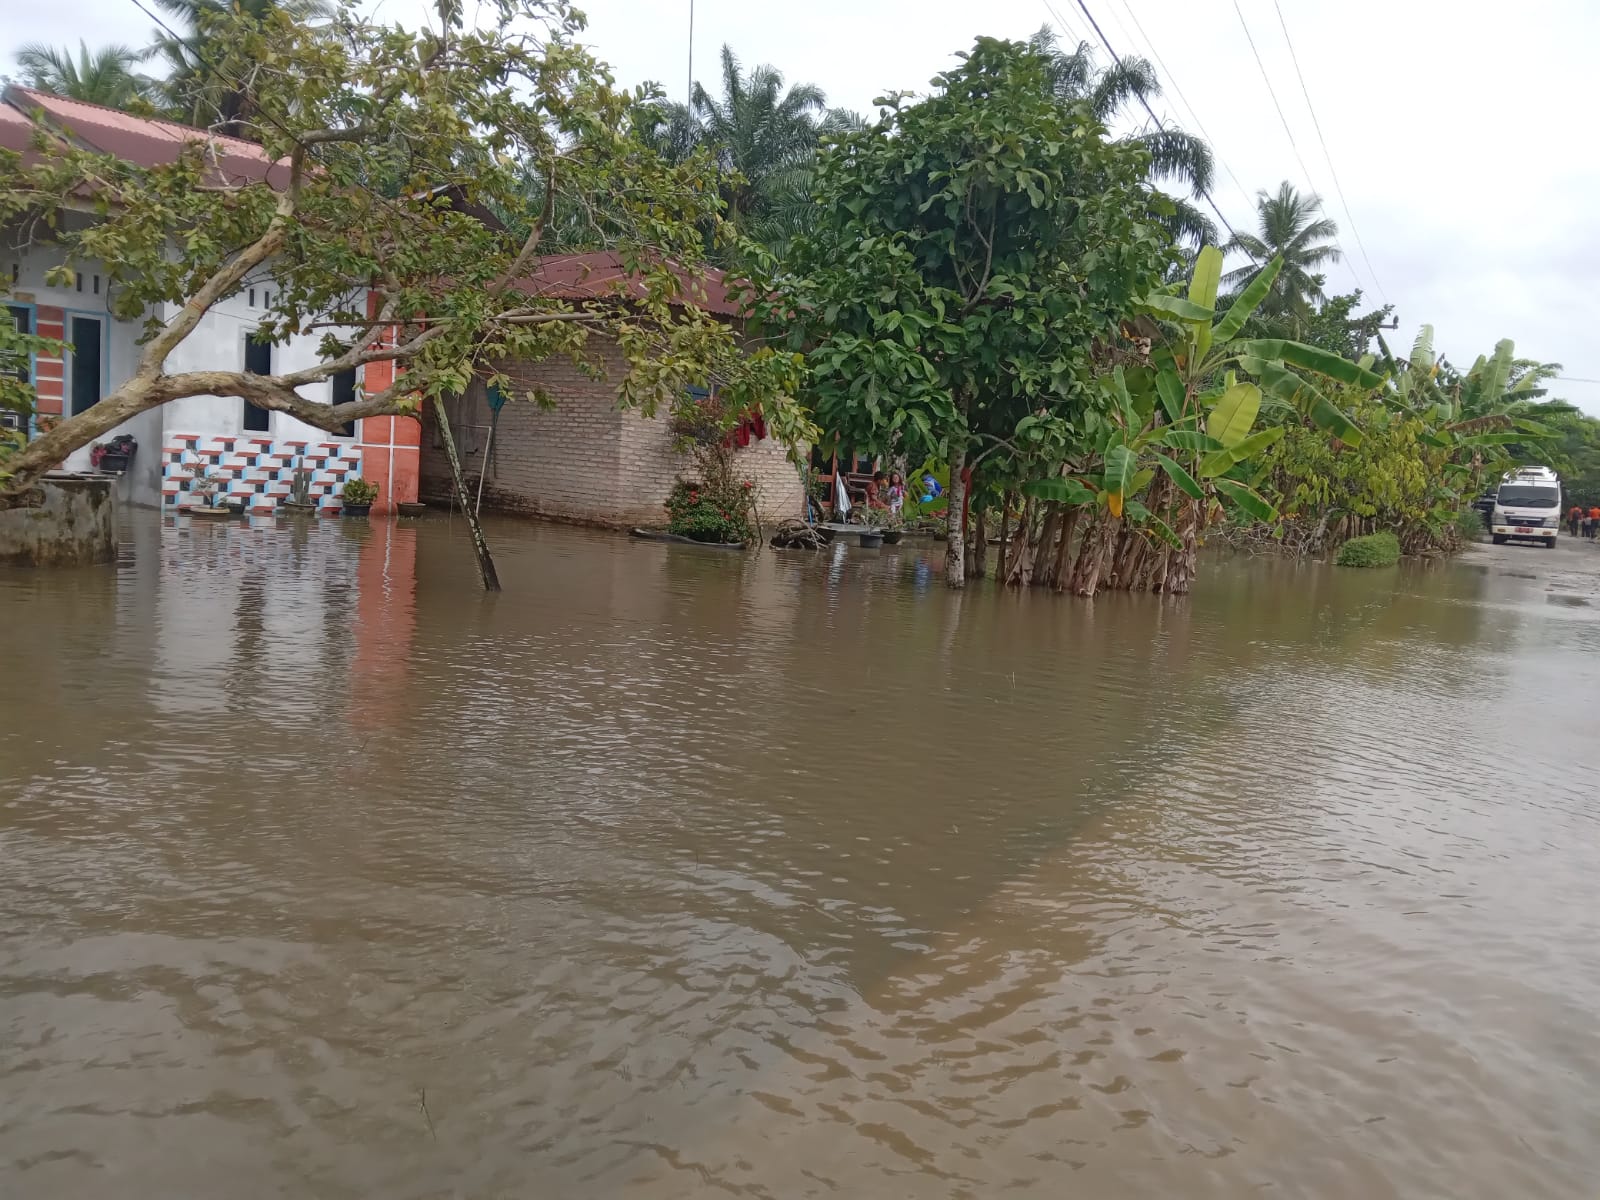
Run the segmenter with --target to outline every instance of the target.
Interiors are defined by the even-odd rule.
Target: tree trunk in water
[[[1121,519],[1108,516],[1097,523],[1096,527],[1085,537],[1083,549],[1079,557],[1079,569],[1076,575],[1073,591],[1079,597],[1092,598],[1096,593],[1114,540],[1121,527]]]
[[[468,523],[485,591],[500,591],[501,588],[485,537],[472,506],[462,473],[449,421],[441,399],[435,395],[433,399],[434,412],[451,471],[457,497]]]
[[[966,457],[965,430],[953,436],[949,466],[949,485],[946,493],[948,534],[945,559],[945,574],[947,587],[959,589],[965,585],[965,548],[964,529],[966,504],[963,475]]]
[[[1201,516],[1200,503],[1186,498],[1182,507],[1182,515],[1176,532],[1182,545],[1172,552],[1165,579],[1165,591],[1171,594],[1187,594],[1192,584],[1196,567],[1198,529]]]
[[[999,535],[998,561],[996,572],[996,580],[1004,584],[1007,577],[1007,566],[1009,555],[1010,513],[1011,491],[1003,491],[1001,498],[1001,517]]]
[[[1057,541],[1062,519],[1062,508],[1059,502],[1051,501],[1048,505],[1032,558],[1030,574],[1023,582],[1033,585],[1043,585],[1049,582],[1047,575],[1051,561],[1051,555]]]
[[[1058,593],[1066,590],[1066,584],[1070,575],[1071,549],[1072,540],[1082,514],[1082,509],[1074,508],[1067,512],[1062,522],[1054,544],[1046,548],[1046,554],[1040,574],[1040,584],[1050,586]]]
[[[984,579],[987,574],[989,548],[987,536],[987,516],[985,506],[979,505],[976,510],[973,525],[973,536],[969,546],[972,566],[968,577]]]
[[[1033,537],[1034,500],[1030,497],[1025,501],[1022,515],[1012,538],[1018,543],[1014,551],[1006,556],[1006,570],[1002,578],[1008,586],[1024,586],[1029,582],[1035,555],[1035,543]]]

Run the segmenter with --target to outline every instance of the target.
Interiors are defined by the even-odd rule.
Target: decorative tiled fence
[[[351,444],[329,441],[293,440],[276,441],[266,436],[230,435],[168,434],[163,445],[162,506],[182,510],[202,503],[190,491],[198,469],[219,481],[217,502],[240,500],[249,514],[271,515],[291,494],[296,469],[310,470],[310,499],[322,512],[337,513],[342,505],[340,494],[345,482],[360,475],[361,449]]]

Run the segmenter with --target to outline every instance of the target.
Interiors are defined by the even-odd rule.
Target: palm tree
[[[727,219],[741,230],[778,249],[811,217],[809,201],[811,168],[821,137],[863,127],[862,119],[851,111],[828,109],[822,89],[802,82],[785,88],[782,72],[767,64],[744,72],[729,45],[721,49],[721,96],[715,97],[697,81],[688,104],[658,104],[645,114],[639,128],[644,140],[670,161],[679,161],[699,147],[711,152],[723,177],[722,195]]]
[[[223,54],[214,32],[218,20],[244,18],[259,24],[277,12],[302,22],[328,18],[336,10],[331,0],[157,0],[161,7],[188,28],[178,36],[159,29],[151,53],[163,57],[169,65],[168,77],[158,86],[173,117],[242,138],[253,138],[252,120],[257,105],[246,84],[220,73],[216,64]]]
[[[40,43],[28,43],[17,52],[17,61],[25,76],[27,86],[61,96],[120,109],[149,96],[152,82],[133,68],[146,56],[126,46],[115,44],[102,47],[91,53],[82,40],[76,60],[68,47],[57,48]]]
[[[1271,292],[1258,311],[1263,317],[1287,319],[1298,325],[1310,315],[1313,305],[1323,300],[1325,276],[1317,269],[1341,260],[1341,251],[1329,242],[1337,236],[1338,226],[1332,219],[1319,216],[1323,202],[1314,194],[1299,192],[1286,180],[1274,194],[1259,190],[1257,203],[1259,236],[1238,232],[1224,249],[1248,254],[1255,261],[1225,274],[1222,281],[1230,287],[1239,288],[1272,258],[1282,256],[1283,264]]]
[[[1028,40],[1029,47],[1047,58],[1051,92],[1065,102],[1087,102],[1101,123],[1109,125],[1129,104],[1148,103],[1162,94],[1155,68],[1145,59],[1128,55],[1113,65],[1100,70],[1089,43],[1081,41],[1071,53],[1063,52],[1052,29],[1045,25]],[[1176,183],[1196,194],[1208,192],[1213,182],[1214,162],[1210,146],[1201,138],[1174,127],[1157,126],[1122,139],[1139,145],[1150,154],[1149,182],[1153,185]],[[1176,210],[1166,223],[1176,240],[1188,240],[1195,248],[1216,240],[1215,226],[1192,202],[1181,197],[1167,195]]]

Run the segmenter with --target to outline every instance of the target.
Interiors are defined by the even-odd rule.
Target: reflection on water
[[[1596,790],[1600,633],[1591,608],[1549,603],[1539,584],[1468,564],[1371,574],[1268,561],[1215,564],[1193,601],[944,592],[935,547],[738,557],[548,527],[492,526],[505,593],[478,593],[467,541],[443,521],[175,527],[141,517],[117,571],[0,573],[8,684],[0,700],[0,1185],[7,1196],[989,1196],[993,1195],[1562,1197],[1589,1194],[1600,1159],[1590,1116],[1600,1098]]]

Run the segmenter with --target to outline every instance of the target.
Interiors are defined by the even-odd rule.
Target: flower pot
[[[860,544],[863,548],[876,548],[882,546],[885,535],[878,531],[864,531],[859,534]]]
[[[193,517],[208,519],[231,519],[238,515],[235,511],[225,506],[191,506],[179,510]]]
[[[883,543],[887,545],[895,545],[900,543],[904,532],[900,530],[885,530],[882,535]]]
[[[279,507],[289,512],[295,512],[313,514],[317,511],[318,505],[314,502],[282,501]]]
[[[368,517],[371,507],[371,502],[360,504],[345,502],[342,506],[343,515],[351,517]]]

